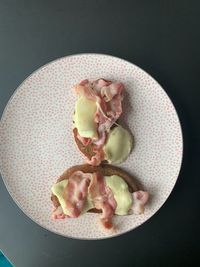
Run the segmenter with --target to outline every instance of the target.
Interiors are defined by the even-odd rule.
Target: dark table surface
[[[140,66],[152,75],[163,86],[175,105],[182,125],[184,141],[184,157],[181,172],[175,188],[168,200],[156,215],[143,225],[129,233],[109,240],[93,241],[80,241],[62,237],[45,230],[33,222],[18,208],[9,195],[0,178],[0,248],[7,255],[14,265],[19,267],[82,266],[88,267],[102,266],[192,266],[199,259],[200,243],[198,214],[200,199],[200,179],[198,171],[200,160],[199,153],[200,119],[200,70],[200,17],[200,1],[175,0],[155,1],[143,0],[139,1],[93,0],[54,1],[0,0],[0,112],[2,113],[7,102],[17,86],[32,72],[44,64],[62,56],[84,52],[94,52],[111,54],[128,60]]]

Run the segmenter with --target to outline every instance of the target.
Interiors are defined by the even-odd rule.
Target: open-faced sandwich
[[[148,192],[142,191],[140,187],[132,176],[119,168],[108,164],[96,166],[86,164],[75,166],[68,169],[61,175],[51,189],[52,193],[51,199],[54,205],[53,218],[55,219],[74,218],[78,217],[87,212],[101,213],[100,218],[101,225],[106,229],[116,229],[112,222],[113,215],[119,215],[140,214],[144,212],[144,207],[148,200],[149,196]]]
[[[84,154],[87,159],[87,163],[96,166],[105,161],[111,164],[118,164],[124,161],[128,156],[131,151],[132,145],[132,138],[129,132],[116,122],[122,113],[122,105],[124,86],[121,82],[114,82],[103,79],[99,79],[94,81],[90,81],[86,79],[73,87],[78,97],[76,102],[73,120],[74,124],[73,132],[75,141],[80,151]]]

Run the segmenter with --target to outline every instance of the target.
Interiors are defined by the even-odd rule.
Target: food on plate
[[[87,163],[98,166],[101,162],[106,161],[111,164],[119,164],[125,160],[131,152],[132,146],[132,138],[130,133],[117,123],[117,121],[122,113],[122,105],[124,86],[121,82],[114,82],[103,79],[99,79],[94,81],[84,80],[73,87],[78,97],[75,105],[75,109],[73,119],[73,132],[75,141],[80,151],[84,154],[87,159]]]
[[[103,79],[99,79],[94,81],[84,80],[73,87],[78,97],[75,106],[73,118],[73,133],[75,142],[78,148],[85,156],[87,160],[87,164],[73,166],[65,171],[51,188],[52,194],[51,198],[54,208],[52,215],[53,219],[77,218],[87,212],[99,213],[100,224],[104,229],[111,230],[117,229],[112,220],[115,215],[121,216],[133,214],[140,214],[144,213],[146,203],[148,202],[149,196],[148,192],[142,190],[133,177],[123,170],[110,164],[119,164],[126,160],[131,151],[133,142],[131,134],[118,123],[118,119],[122,113],[122,105],[124,86],[121,82],[114,82]]]
[[[123,170],[115,166],[107,164],[98,166],[94,166],[87,164],[74,166],[66,170],[58,179],[51,189],[52,193],[51,199],[54,206],[54,210],[52,215],[54,219],[76,218],[87,212],[101,213],[100,218],[101,225],[106,229],[112,230],[115,229],[112,219],[114,215],[128,215],[132,213],[136,214],[140,214],[144,213],[145,205],[147,203],[149,196],[148,192],[142,190],[133,177]]]

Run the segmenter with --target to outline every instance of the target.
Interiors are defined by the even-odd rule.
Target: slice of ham
[[[149,197],[149,193],[145,191],[140,191],[142,190],[138,191],[137,191],[133,193],[133,201],[132,210],[134,214],[140,214],[144,213],[145,207],[145,205],[148,201]]]
[[[87,195],[88,191],[88,187],[90,183],[90,180],[92,176],[91,174],[85,174],[80,171],[78,171],[74,173],[70,177],[68,181],[67,185],[64,190],[63,195],[65,202],[66,208],[69,212],[70,213],[70,217],[77,217],[80,215],[84,205]]]
[[[84,79],[86,80],[82,80],[80,83],[80,85],[84,86],[89,85],[90,85],[90,83],[88,79]]]
[[[112,83],[107,86],[103,86],[101,89],[101,95],[103,99],[107,102],[111,101],[112,100],[114,96],[119,95],[121,94],[124,89],[124,85],[122,83],[118,82],[114,82]]]
[[[102,215],[100,219],[100,221],[105,228],[109,229],[113,228],[112,220],[117,204],[112,192],[105,184],[104,177],[99,173],[94,173],[90,185],[88,189],[88,193],[93,202],[94,205],[96,209],[98,209],[102,210]]]
[[[102,87],[109,86],[112,82],[113,81],[109,81],[104,79],[97,79],[99,80],[95,80],[92,84],[93,88],[98,92],[100,92],[102,88]]]
[[[61,206],[58,206],[57,208],[53,210],[52,215],[52,217],[54,220],[59,219],[64,219],[69,216],[65,215]]]

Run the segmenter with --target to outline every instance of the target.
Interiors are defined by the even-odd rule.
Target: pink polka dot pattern
[[[159,84],[150,76],[140,68],[124,60],[112,56],[97,54],[80,54],[59,59],[48,64],[36,71],[23,82],[16,91],[7,106],[2,117],[0,130],[1,146],[1,172],[7,188],[13,198],[26,215],[42,226],[49,230],[65,236],[83,239],[101,239],[121,234],[137,227],[150,218],[164,203],[173,189],[179,173],[182,157],[182,135],[178,117],[170,100]],[[102,77],[106,79],[123,81],[126,88],[125,98],[123,104],[124,112],[120,122],[131,130],[134,136],[135,145],[132,153],[122,167],[137,177],[151,194],[152,198],[144,215],[115,216],[115,221],[118,226],[116,233],[105,233],[97,228],[97,214],[86,214],[77,219],[69,219],[57,221],[52,221],[51,217],[52,205],[50,199],[50,188],[62,172],[67,168],[73,165],[82,163],[83,159],[77,150],[72,137],[72,116],[76,98],[71,89],[73,85],[85,78],[96,79]]]

